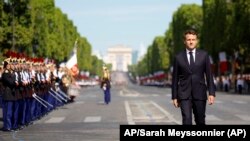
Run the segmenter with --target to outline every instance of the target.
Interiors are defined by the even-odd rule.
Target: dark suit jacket
[[[174,61],[173,69],[172,90],[172,99],[180,99],[178,100],[187,99],[191,99],[189,98],[200,100],[206,100],[207,98],[207,89],[209,93],[209,94],[215,96],[215,87],[213,79],[213,76],[210,65],[210,61],[209,56],[207,52],[199,49],[196,49],[195,60],[195,64],[193,68],[190,68],[188,61],[186,50],[183,51],[176,55]]]
[[[14,74],[9,71],[10,70],[5,70],[2,75],[2,81],[4,89],[2,94],[3,96],[3,100],[10,101],[15,101],[16,99],[14,88],[15,88],[15,78]]]

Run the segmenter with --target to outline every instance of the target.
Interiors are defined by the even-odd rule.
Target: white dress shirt
[[[186,49],[187,57],[189,63],[190,65],[190,53],[189,55],[190,50]],[[195,62],[195,58],[196,48],[192,50],[193,58],[194,58],[194,62]]]

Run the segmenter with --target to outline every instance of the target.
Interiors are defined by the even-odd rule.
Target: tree
[[[152,58],[151,61],[152,67],[152,71],[154,72],[162,70],[166,71],[168,69],[169,65],[169,51],[168,53],[167,48],[164,36],[159,36],[155,38],[153,42],[152,49],[152,56],[151,54]]]
[[[203,22],[202,34],[201,43],[202,48],[205,48],[212,56],[213,58],[217,63],[218,59],[218,54],[221,50],[225,50],[226,48],[225,46],[226,42],[227,20],[226,21],[227,11],[227,4],[225,0],[203,0],[203,11],[204,15]]]
[[[178,52],[184,48],[183,43],[183,32],[188,28],[194,28],[200,33],[202,25],[202,21],[203,15],[201,6],[194,4],[183,4],[178,9],[173,15],[173,19],[172,23],[173,27],[173,35],[174,51],[174,55],[177,51]]]

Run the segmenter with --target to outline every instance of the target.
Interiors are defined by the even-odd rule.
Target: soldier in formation
[[[44,59],[38,58],[30,58],[26,56],[12,52],[8,52],[2,66],[1,75],[0,89],[1,93],[0,103],[2,108],[3,114],[3,131],[14,131],[22,129],[27,126],[31,124],[36,120],[38,120],[53,110],[68,103],[70,99],[66,90],[65,92],[62,88],[61,78],[59,78],[58,73],[56,66],[53,62],[45,62]]]

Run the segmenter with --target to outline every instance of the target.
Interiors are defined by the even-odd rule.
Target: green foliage
[[[80,69],[86,71],[93,70],[94,66],[92,62],[93,57],[91,55],[92,49],[90,44],[85,37],[81,37],[73,23],[60,9],[55,7],[54,0],[10,0],[6,1],[0,0],[0,52],[2,53],[7,50],[13,50],[17,52],[21,52],[26,54],[32,57],[41,57],[48,58],[56,60],[57,63],[64,62],[68,60],[73,49],[75,40],[78,39],[77,49],[78,51],[77,57],[78,59],[78,65]],[[101,59],[95,62],[100,63]],[[98,74],[101,72],[97,72]]]
[[[97,58],[97,56],[90,56],[92,57],[91,61],[92,59],[91,65],[92,63],[92,68],[91,66],[90,72],[91,74],[96,75],[100,77],[102,74],[102,67],[104,63],[103,61]]]
[[[86,38],[80,38],[78,46],[78,57],[77,57],[79,62],[78,63],[79,68],[83,70],[91,70],[92,62],[91,50],[91,46],[88,42]]]
[[[142,60],[138,62],[138,64],[132,69],[137,71],[133,74],[136,74],[140,76],[148,75],[161,70],[168,72],[171,66],[172,59],[175,53],[183,49],[183,40],[182,36],[184,31],[185,30],[190,27],[195,28],[200,32],[201,31],[202,23],[202,16],[203,18],[202,10],[201,6],[193,4],[189,5],[183,5],[175,12],[173,16],[173,20],[170,24],[168,29],[165,33],[165,36],[160,36],[155,38],[151,46],[149,46],[146,54]]]
[[[183,40],[183,33],[186,29],[190,28],[194,28],[196,29],[198,33],[200,33],[202,25],[202,19],[203,15],[201,6],[194,4],[182,4],[174,14],[173,17],[172,26],[173,24],[173,39],[174,53],[176,53],[184,49]]]
[[[156,72],[161,70],[165,70],[166,71],[168,69],[169,65],[169,52],[167,50],[167,44],[166,44],[164,36],[159,36],[155,38],[153,42],[152,49],[152,56],[151,54],[152,58],[151,61],[152,67],[151,65],[152,69],[152,72]]]
[[[166,66],[169,71],[170,66],[173,62],[174,52],[174,48],[173,33],[173,26],[171,22],[169,25],[169,26],[168,30],[165,32],[164,41],[165,39],[166,49],[166,53],[170,56],[168,57],[169,61],[165,61],[168,62],[168,65],[163,65]]]
[[[225,39],[226,39],[224,35],[226,35],[227,27],[227,5],[225,0],[204,0],[203,3],[203,9],[204,13],[202,33],[203,34],[201,44],[202,44],[202,48],[206,48],[207,52],[208,50],[215,60],[218,60],[218,52],[219,52],[226,49],[225,44],[226,44]]]
[[[204,19],[203,23],[202,32],[203,36],[202,37],[201,46],[210,52],[215,62],[219,62],[218,53],[222,51],[225,51],[227,55],[227,59],[231,62],[234,57],[234,53],[239,52],[240,58],[246,58],[241,61],[242,67],[241,72],[250,72],[250,62],[247,62],[250,58],[248,54],[250,53],[250,39],[249,41],[250,33],[250,0],[230,0],[232,1],[224,0],[204,0],[203,3]]]

